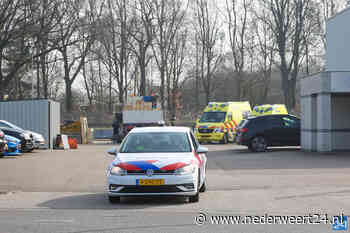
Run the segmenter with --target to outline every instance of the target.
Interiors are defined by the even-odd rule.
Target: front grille
[[[161,170],[153,170],[153,175],[173,175],[175,172],[175,170],[165,170],[167,171]],[[128,170],[127,173],[129,175],[146,175],[146,170],[141,170],[143,171],[137,170]]]
[[[199,133],[211,133],[215,130],[213,129],[206,129],[208,128],[202,129],[200,128],[198,129]]]
[[[183,192],[183,191],[177,188],[176,185],[170,185],[152,186],[142,186],[130,185],[126,185],[128,186],[124,186],[124,188],[119,192],[122,193],[158,193],[177,192]]]

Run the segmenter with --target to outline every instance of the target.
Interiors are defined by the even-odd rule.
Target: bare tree
[[[296,100],[295,97],[297,77],[298,77],[303,51],[305,49],[304,36],[304,31],[309,29],[305,27],[305,22],[306,16],[310,10],[310,0],[261,0],[262,6],[272,16],[261,20],[268,25],[273,32],[277,45],[280,63],[279,66],[281,72],[282,86],[284,97],[284,101],[289,111],[295,107]]]
[[[130,32],[131,23],[132,17],[129,17],[129,9],[126,0],[119,0],[117,1],[107,0],[107,7],[105,16],[101,22],[98,40],[101,45],[97,51],[98,55],[110,74],[109,79],[109,95],[111,98],[112,89],[112,81],[115,80],[117,84],[117,91],[119,103],[123,105],[127,96],[128,91],[127,89],[130,85],[130,79],[128,76],[129,71],[127,66],[130,62],[131,52],[130,46],[132,38]],[[110,108],[111,106],[111,99],[110,100]]]
[[[254,90],[258,96],[255,101],[259,104],[262,104],[266,102],[270,88],[272,70],[275,62],[274,58],[276,54],[276,43],[274,39],[273,31],[271,29],[268,24],[264,23],[269,16],[265,9],[253,9],[253,16],[252,30],[254,33],[256,40],[256,45],[254,51],[255,55],[259,54],[260,55],[253,58],[257,61],[257,70],[258,74],[255,81],[259,87]]]
[[[180,107],[179,102],[179,94],[180,94],[179,90],[181,77],[183,72],[186,55],[186,46],[188,38],[188,33],[187,29],[182,31],[178,31],[174,41],[171,47],[168,72],[167,77],[170,77],[167,81],[168,106],[169,116],[176,116],[177,110]]]
[[[195,4],[196,24],[197,33],[200,45],[200,77],[202,81],[203,86],[206,97],[206,103],[210,102],[211,98],[212,88],[212,80],[214,76],[216,69],[222,58],[216,49],[218,42],[220,34],[219,35],[218,15],[216,11],[212,12],[209,5],[207,0],[196,0]]]
[[[57,2],[53,1],[45,5],[46,10],[41,12],[41,1],[7,0],[2,0],[0,3],[0,99],[5,94],[9,92],[9,86],[13,80],[16,84],[16,88],[21,96],[22,94],[21,85],[22,75],[28,67],[33,69],[33,60],[53,50],[55,48],[35,49],[35,48],[40,38],[52,31],[53,27],[53,19],[56,15]]]
[[[239,1],[235,0],[226,0],[226,17],[228,29],[230,46],[231,51],[233,58],[233,63],[234,71],[238,74],[234,76],[236,79],[236,88],[237,96],[238,100],[242,100],[243,96],[242,90],[244,89],[243,83],[244,81],[244,71],[246,60],[246,48],[247,38],[248,18],[249,8],[251,4],[251,0],[243,0]]]
[[[89,2],[88,10],[84,9],[85,6],[78,0],[73,1],[65,0],[60,10],[66,12],[66,15],[58,26],[59,48],[56,50],[61,54],[64,71],[66,109],[68,112],[72,111],[72,86],[79,74],[85,62],[85,58],[90,51],[91,47],[95,40],[96,33],[94,32],[95,28],[93,26],[95,18],[94,12],[92,9],[92,1]],[[88,33],[84,32],[88,31]]]
[[[161,83],[160,90],[161,105],[162,109],[165,109],[165,94],[166,74],[169,73],[167,69],[168,69],[169,56],[171,52],[171,47],[175,38],[176,33],[182,26],[186,11],[182,6],[183,1],[175,0],[150,0],[153,8],[152,13],[152,17],[154,20],[154,43],[152,43],[152,48],[154,56],[157,66],[159,70]]]
[[[133,37],[134,41],[131,43],[129,43],[130,48],[135,56],[136,56],[140,74],[139,91],[139,95],[142,96],[146,95],[146,79],[147,67],[152,57],[149,51],[149,49],[152,44],[153,37],[152,22],[152,11],[153,9],[150,0],[143,0],[145,1],[140,1],[133,6],[132,7],[134,8],[132,22],[131,21],[132,26],[128,27],[130,35]],[[135,83],[139,83],[136,78]]]

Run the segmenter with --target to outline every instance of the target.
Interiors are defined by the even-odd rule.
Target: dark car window
[[[289,117],[285,116],[287,117],[283,117],[282,119],[283,123],[283,126],[292,128],[296,128],[300,127],[300,121],[298,119]]]
[[[226,112],[204,112],[201,118],[200,117],[200,121],[201,123],[210,122],[225,122]]]
[[[153,132],[149,133],[132,133],[128,135],[120,150],[121,153],[151,153],[170,152],[168,153],[191,152],[192,150],[187,133],[177,132]]]
[[[241,121],[237,127],[238,128],[242,128],[250,121],[245,119]]]
[[[2,122],[0,122],[0,127],[4,127],[7,128],[10,127],[6,124]]]
[[[269,118],[268,119],[268,123],[270,126],[277,127],[282,127],[282,122],[280,118],[276,117],[271,117]]]

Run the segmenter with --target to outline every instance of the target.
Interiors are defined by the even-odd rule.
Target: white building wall
[[[332,134],[332,142],[333,150],[350,150],[350,140],[349,142],[350,136],[350,94],[346,95],[332,95],[332,127],[334,131]]]
[[[350,8],[345,9],[345,10],[329,20],[327,24],[326,39],[326,71],[350,71],[350,61],[349,57],[350,53],[350,32],[349,28],[350,18]]]

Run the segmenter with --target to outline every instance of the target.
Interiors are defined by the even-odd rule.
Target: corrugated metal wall
[[[52,148],[52,138],[56,136],[59,132],[60,122],[60,111],[59,104],[53,101],[47,100],[26,100],[22,101],[10,101],[0,102],[0,119],[8,121],[14,124],[19,126],[24,129],[39,133],[43,135],[45,139],[47,144],[47,148]]]

